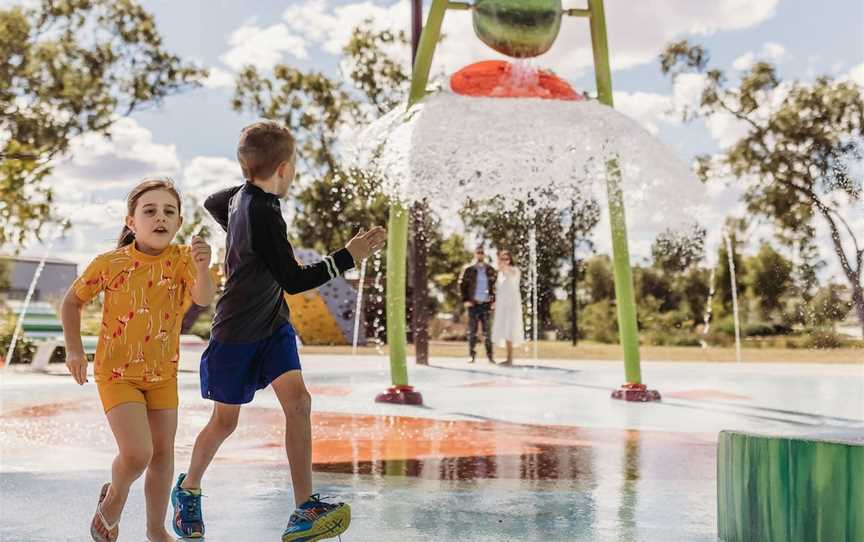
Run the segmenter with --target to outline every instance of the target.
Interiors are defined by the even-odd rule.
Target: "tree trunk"
[[[838,226],[831,214],[831,209],[817,198],[810,192],[804,191],[816,206],[828,223],[830,230],[835,252],[840,260],[841,267],[852,289],[852,298],[862,330],[862,338],[864,338],[864,288],[861,283],[861,277],[864,270],[864,249],[860,249],[854,234],[847,226],[848,233],[852,239],[855,267],[850,261],[846,254]]]
[[[860,325],[862,329],[862,338],[864,338],[864,287],[858,285],[857,287],[853,286],[852,300],[855,307]]]
[[[413,265],[412,274],[412,331],[416,363],[423,365],[428,365],[428,314],[427,306],[428,294],[427,261],[426,209],[424,204],[418,203],[412,207],[413,229],[412,258]]]
[[[418,203],[413,206],[412,210],[414,241],[412,249],[413,271],[413,288],[412,297],[413,317],[412,322],[415,351],[415,359],[417,364],[428,365],[428,326],[427,301],[428,295],[427,256],[428,252],[426,227],[427,223],[425,205]],[[422,0],[412,0],[411,26],[412,32],[412,46],[411,51],[412,73],[422,30]]]

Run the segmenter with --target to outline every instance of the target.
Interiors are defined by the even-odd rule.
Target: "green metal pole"
[[[627,384],[642,384],[635,296],[629,254],[623,195],[620,170],[615,160],[608,163],[607,185],[610,222],[612,238],[613,262],[620,340],[624,355],[625,367],[625,376]],[[588,0],[592,45],[598,98],[601,103],[613,107],[613,100],[611,76],[603,0]]]
[[[408,385],[406,344],[406,260],[409,214],[402,204],[395,203],[390,207],[388,227],[387,272],[387,333],[391,371],[391,381],[394,386]],[[448,4],[447,0],[433,0],[429,15],[421,35],[412,75],[412,82],[409,97],[409,107],[425,96],[433,56],[440,37],[441,27]]]
[[[408,225],[408,211],[400,204],[395,204],[390,208],[388,228],[387,271],[387,331],[391,371],[391,380],[393,385],[408,385],[406,354],[406,260]]]

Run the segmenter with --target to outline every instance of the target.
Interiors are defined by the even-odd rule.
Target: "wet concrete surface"
[[[305,378],[313,396],[313,456],[316,490],[352,504],[353,522],[343,541],[557,541],[716,540],[716,439],[720,429],[778,432],[824,429],[864,432],[864,386],[861,366],[745,366],[697,364],[645,364],[645,380],[665,395],[660,404],[630,404],[608,399],[623,371],[617,364],[544,362],[510,369],[435,359],[431,368],[411,368],[412,383],[425,395],[424,408],[376,404],[371,399],[388,384],[385,357],[311,356],[304,359]],[[92,384],[78,388],[54,366],[51,375],[23,373],[13,368],[3,374],[0,413],[0,541],[88,540],[87,528],[100,484],[105,481],[116,449]],[[267,389],[241,412],[240,427],[224,446],[204,480],[204,509],[209,541],[277,540],[291,510],[290,480],[283,450],[283,419],[274,395]],[[185,470],[195,436],[208,418],[211,406],[199,396],[193,355],[187,355],[181,376],[181,408],[177,444],[177,470]],[[121,525],[121,540],[144,540],[143,482],[135,483]],[[808,395],[789,396],[795,389],[809,389]]]

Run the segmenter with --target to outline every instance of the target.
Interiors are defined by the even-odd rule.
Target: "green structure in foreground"
[[[560,0],[477,0],[474,5],[446,0],[433,0],[420,39],[413,70],[408,105],[413,105],[425,97],[432,60],[440,37],[445,13],[449,9],[475,9],[474,20],[475,30],[482,41],[511,56],[524,57],[540,54],[550,47],[558,33],[562,15],[587,18],[591,37],[598,102],[613,107],[613,97],[609,53],[603,0],[588,0],[588,8],[562,10]],[[629,255],[623,195],[619,170],[613,160],[608,165],[607,186],[612,245],[613,266],[620,338],[625,364],[625,384],[613,393],[614,398],[635,401],[660,400],[659,394],[642,383],[635,297]],[[421,404],[423,398],[409,385],[406,364],[406,263],[408,221],[409,213],[401,204],[394,204],[390,210],[387,257],[387,335],[390,359],[392,387],[385,393],[379,394],[375,401],[404,404]]]
[[[777,437],[724,431],[720,435],[718,447],[718,526],[720,538],[725,542],[764,541],[805,542],[864,542],[864,438],[861,434],[849,435]]]

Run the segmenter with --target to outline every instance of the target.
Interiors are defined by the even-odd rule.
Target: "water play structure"
[[[467,201],[500,198],[542,207],[571,205],[574,200],[591,197],[602,187],[608,204],[619,329],[625,365],[625,383],[612,397],[634,401],[658,400],[661,396],[642,383],[635,301],[627,235],[624,194],[659,213],[668,202],[655,197],[661,182],[667,191],[676,181],[692,181],[692,174],[674,153],[631,119],[614,111],[603,1],[589,0],[587,9],[563,9],[557,0],[512,1],[484,0],[472,4],[434,0],[431,6],[417,49],[408,103],[377,120],[357,139],[360,166],[382,179],[384,192],[392,197],[387,258],[387,328],[392,387],[377,400],[409,404],[419,400],[409,382],[406,364],[406,306],[405,279],[409,205],[418,202],[436,206],[460,205]],[[586,99],[550,72],[498,60],[467,67],[451,77],[451,91],[426,95],[430,69],[447,10],[472,10],[475,32],[481,40],[503,54],[519,59],[537,56],[549,49],[557,36],[564,16],[584,18],[590,30],[596,85],[596,99]]]

